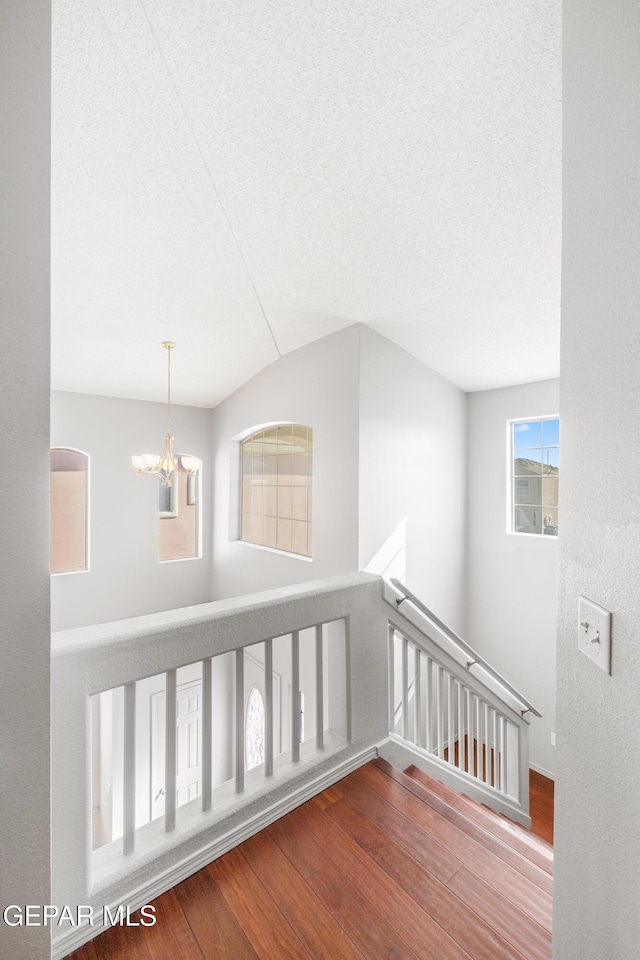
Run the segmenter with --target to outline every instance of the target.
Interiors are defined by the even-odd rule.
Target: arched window
[[[89,456],[81,451],[71,448],[51,448],[50,475],[51,544],[50,553],[50,573],[67,573],[88,570],[88,482]]]
[[[313,436],[312,428],[299,424],[287,423],[259,430],[241,442],[241,540],[304,556],[312,556],[312,470]]]
[[[247,702],[245,730],[245,747],[246,769],[249,770],[265,762],[265,715],[264,702],[260,691],[257,686],[253,686],[250,691]]]

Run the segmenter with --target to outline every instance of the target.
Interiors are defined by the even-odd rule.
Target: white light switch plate
[[[611,613],[592,601],[580,596],[579,604],[578,646],[586,656],[593,660],[605,673],[610,674],[611,652]]]

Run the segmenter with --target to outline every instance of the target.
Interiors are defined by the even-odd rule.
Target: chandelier
[[[191,455],[173,453],[173,436],[171,432],[171,352],[175,347],[175,343],[171,341],[165,341],[161,344],[167,351],[167,431],[164,438],[164,447],[162,455],[146,454],[132,456],[132,463],[137,473],[160,477],[163,487],[170,487],[175,477],[179,474],[195,475],[201,466],[201,459]]]

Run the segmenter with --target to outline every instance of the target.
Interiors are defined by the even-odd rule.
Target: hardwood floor
[[[551,917],[552,855],[550,845],[422,775],[409,776],[380,761],[371,762],[205,868],[156,900],[157,922],[153,927],[112,928],[69,956],[71,960],[309,960],[543,960],[551,958]],[[549,785],[536,783],[536,826],[549,832]]]
[[[554,782],[535,771],[530,770],[530,813],[532,821],[532,832],[542,838],[550,844],[553,844],[554,798]]]

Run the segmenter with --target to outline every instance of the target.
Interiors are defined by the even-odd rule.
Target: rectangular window
[[[53,448],[50,454],[51,462],[50,483],[50,568],[52,574],[86,571],[88,567],[88,482],[89,456],[73,448]]]
[[[559,452],[559,418],[532,420],[513,421],[510,425],[510,532],[538,535],[558,536]]]
[[[197,558],[200,554],[200,515],[199,492],[201,477],[200,472],[192,475],[178,474],[170,487],[159,486],[159,557],[161,561]]]

